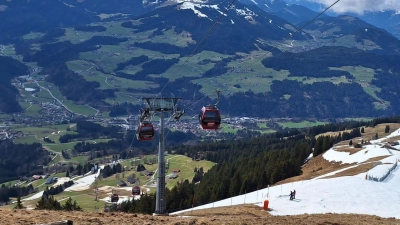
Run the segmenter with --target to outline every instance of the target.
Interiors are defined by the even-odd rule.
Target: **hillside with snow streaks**
[[[400,170],[399,166],[400,162],[400,146],[395,146],[391,149],[383,147],[387,142],[388,138],[395,137],[400,135],[400,129],[393,132],[389,136],[372,141],[356,153],[352,154],[336,151],[340,146],[335,146],[323,154],[323,158],[332,162],[341,162],[349,166],[312,179],[293,182],[275,186],[227,199],[185,210],[186,211],[242,204],[253,204],[263,207],[264,201],[269,200],[269,212],[273,215],[290,215],[332,213],[347,214],[351,213],[360,214],[374,215],[387,218],[392,217],[400,219],[400,215],[399,211],[400,205]],[[366,172],[363,172],[353,176],[346,176],[331,178],[328,177],[364,164],[369,160],[374,164],[373,168]],[[388,172],[390,168],[392,169],[382,182],[365,179],[369,176],[381,176]],[[296,190],[296,198],[293,200],[289,200],[289,195],[292,190]],[[379,156],[384,158],[380,160],[372,160],[374,158]],[[173,213],[178,214],[184,211]]]
[[[193,10],[193,11],[197,16],[207,18],[209,17],[207,15],[202,13],[199,9],[202,8],[211,8],[216,10],[220,13],[222,14],[224,13],[220,11],[217,5],[209,5],[197,4],[190,2],[185,1],[180,7],[180,9],[189,9]]]

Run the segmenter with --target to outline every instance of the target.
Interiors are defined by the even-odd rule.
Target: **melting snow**
[[[216,10],[220,13],[226,16],[227,15],[220,11],[217,5],[208,5],[196,4],[192,2],[196,2],[198,1],[189,2],[187,1],[182,1],[183,3],[180,8],[181,9],[189,9],[193,10],[194,13],[200,17],[207,18],[209,17],[198,10],[200,8],[211,8]],[[201,1],[200,1],[197,2],[202,3]]]
[[[257,14],[247,8],[243,9],[236,9],[235,8],[237,15],[250,16],[257,16]]]
[[[197,14],[199,17],[203,17],[207,18],[207,15],[206,15],[202,13],[194,7],[196,6],[198,6],[194,4],[189,2],[184,2],[181,6],[180,8],[183,9],[192,9],[196,15]]]
[[[345,163],[358,163],[362,164],[371,158],[378,156],[390,156],[376,162],[375,167],[367,172],[352,176],[347,176],[332,178],[325,177],[356,167],[358,165],[350,165],[346,168],[308,180],[299,181],[275,186],[256,191],[235,197],[222,200],[212,203],[173,213],[178,214],[181,212],[200,209],[226,206],[242,204],[254,204],[262,207],[265,200],[269,200],[269,212],[273,215],[291,215],[325,213],[350,213],[374,215],[382,217],[394,217],[400,220],[400,215],[399,211],[400,205],[400,170],[399,166],[400,162],[400,151],[394,150],[391,151],[385,148],[380,147],[387,138],[400,135],[400,129],[386,137],[376,140],[357,153],[352,154],[336,151],[334,147],[327,151],[323,156],[327,161],[339,161]],[[387,174],[389,167],[394,168],[383,182],[378,182],[370,180],[366,180],[366,175],[379,176]],[[291,201],[288,196],[292,190],[296,190],[296,199]]]

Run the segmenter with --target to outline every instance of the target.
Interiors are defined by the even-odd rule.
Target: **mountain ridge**
[[[348,16],[332,17],[326,16],[318,18],[295,35],[290,36],[308,20],[304,19],[292,23],[270,12],[281,14],[282,10],[292,10],[293,15],[315,15],[303,7],[286,8],[292,5],[279,1],[269,4],[270,13],[249,2],[238,2],[224,14],[229,2],[211,1],[151,1],[135,3],[141,9],[131,14],[117,13],[125,2],[116,3],[107,8],[106,0],[99,1],[98,7],[93,0],[78,2],[72,0],[48,5],[45,0],[41,2],[42,6],[55,8],[53,13],[41,17],[49,16],[61,10],[71,10],[64,15],[77,14],[76,20],[65,20],[61,17],[54,21],[42,20],[41,25],[33,29],[28,26],[8,31],[8,39],[3,39],[4,44],[26,63],[40,65],[39,75],[48,75],[45,81],[56,84],[67,100],[80,104],[88,104],[103,111],[113,110],[116,106],[113,99],[122,99],[121,94],[143,95],[143,90],[150,96],[162,90],[175,95],[188,96],[187,102],[202,104],[213,101],[208,95],[216,89],[223,89],[223,100],[221,110],[230,115],[247,115],[265,117],[302,117],[312,115],[318,118],[347,116],[339,111],[340,106],[350,109],[357,105],[355,97],[351,102],[340,93],[353,85],[362,87],[358,97],[366,100],[359,110],[346,110],[348,116],[363,116],[392,115],[398,112],[397,101],[393,96],[396,90],[382,86],[381,74],[396,84],[398,78],[389,74],[395,72],[395,64],[383,64],[370,68],[367,63],[380,55],[398,55],[400,51],[400,41],[389,33],[357,18]],[[300,59],[302,55],[313,55],[313,49],[322,54],[326,46],[337,47],[337,51],[328,51],[331,55],[327,60],[340,59],[341,54],[351,53],[355,47],[367,54],[376,54],[364,58],[363,67],[372,71],[366,80],[361,78],[361,68],[349,69],[360,65],[349,62],[342,63],[340,67],[331,68],[328,61],[316,66],[322,74],[297,76],[284,71],[266,67],[260,61],[278,56],[282,52],[291,52],[294,60]],[[332,83],[333,103],[308,101],[295,103],[295,97],[299,91],[306,87],[313,93],[326,86],[325,82]],[[34,15],[36,8],[24,8],[26,14],[20,14],[14,2],[3,12],[14,13],[21,22]],[[140,89],[117,85],[113,86],[103,82],[101,76],[120,82],[145,83]],[[1,14],[5,20],[0,25],[0,30],[16,22]],[[252,105],[269,105],[272,109],[255,109]],[[298,63],[300,72],[309,69],[309,65]],[[219,17],[222,17],[209,34],[205,35]],[[71,79],[61,80],[62,74],[69,74]],[[246,102],[247,107],[236,106],[236,102]],[[86,66],[76,64],[80,61],[86,61]],[[331,77],[323,76],[322,72],[328,74],[336,74]],[[280,88],[286,89],[286,93],[281,96]],[[89,88],[76,88],[77,83]],[[87,90],[87,94],[80,94],[78,90]],[[96,65],[80,70],[74,68]],[[108,17],[101,18],[102,13],[108,13]],[[282,64],[288,64],[289,60],[282,60]],[[290,87],[304,87],[297,90]],[[315,104],[319,108],[324,110],[315,110]],[[278,68],[291,67],[287,65]]]

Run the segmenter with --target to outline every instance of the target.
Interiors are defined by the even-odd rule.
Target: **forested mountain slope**
[[[37,68],[34,78],[43,77],[44,81],[55,85],[65,99],[79,106],[88,104],[102,112],[123,112],[134,111],[142,107],[136,98],[158,94],[162,91],[167,96],[183,96],[186,105],[194,104],[196,108],[214,101],[214,89],[221,89],[220,109],[225,115],[236,116],[281,117],[310,117],[320,119],[343,117],[373,117],[381,115],[394,115],[399,113],[396,84],[398,83],[397,60],[400,50],[400,41],[389,33],[357,18],[349,16],[322,16],[311,22],[300,32],[295,31],[308,22],[313,12],[303,7],[287,5],[284,1],[269,2],[269,10],[262,9],[257,5],[239,1],[230,7],[229,2],[211,1],[147,1],[131,3],[124,1],[112,4],[108,1],[78,1],[51,2],[34,0],[22,3],[6,2],[0,13],[0,31],[4,31],[2,53],[6,57],[18,58],[21,63]],[[12,93],[19,98],[2,98],[3,105],[11,105],[11,110],[0,109],[4,112],[20,112],[17,101],[24,102],[23,98],[10,87],[6,93]],[[26,74],[21,71],[15,71],[13,77]],[[290,14],[292,18],[281,16],[283,11]],[[39,15],[39,9],[51,9]],[[329,89],[329,96],[323,90]],[[2,81],[9,83],[8,77]]]

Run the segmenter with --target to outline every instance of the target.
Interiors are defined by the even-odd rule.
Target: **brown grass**
[[[354,224],[377,225],[387,224],[390,225],[399,224],[400,220],[392,218],[381,218],[376,216],[349,214],[315,214],[311,215],[307,214],[292,216],[271,216],[268,212],[257,206],[251,205],[237,205],[239,206],[223,207],[189,212],[182,214],[189,217],[173,216],[156,216],[136,214],[114,213],[90,212],[68,212],[25,210],[14,210],[0,209],[0,217],[1,215],[0,225],[19,224],[38,224],[47,223],[64,220],[72,220],[74,225],[110,225],[114,224],[123,225],[130,225],[134,224],[147,225],[190,225],[227,224],[245,224],[249,225],[270,224],[276,224],[287,225],[291,224],[302,225],[321,225],[325,224],[336,225]]]
[[[286,179],[277,183],[277,185],[298,181],[311,179],[328,173],[349,167],[356,164],[341,164],[341,162],[331,162],[326,160],[320,155],[311,160],[303,166],[302,171],[302,175]],[[352,143],[361,143],[361,140],[367,141],[372,140],[376,133],[378,133],[378,138],[384,137],[388,135],[392,132],[400,128],[400,124],[394,123],[388,123],[384,124],[380,124],[374,127],[365,127],[361,138],[354,138]],[[368,171],[372,166],[372,162],[375,162],[387,157],[387,156],[373,158],[367,161],[366,164],[361,164],[354,168],[349,169],[328,177],[353,176]],[[348,146],[349,140],[347,140],[336,144],[336,151],[347,152],[351,154],[357,153],[359,151],[363,148],[355,148],[351,146]],[[320,135],[332,135],[334,136],[339,134],[339,132],[329,132]],[[400,141],[400,135],[399,137],[390,138],[388,141]],[[390,125],[390,129],[389,133],[384,133],[386,125]]]
[[[384,124],[380,124],[374,127],[368,127],[364,128],[364,132],[366,132],[361,136],[365,139],[363,140],[372,140],[377,132],[378,134],[378,138],[381,138],[386,136],[392,132],[400,128],[400,124],[396,123],[386,123]],[[386,125],[390,125],[390,129],[389,133],[384,133],[384,132]],[[399,137],[395,138],[393,139],[399,140]]]
[[[350,164],[341,164],[341,162],[330,162],[326,160],[321,156],[323,155],[319,155],[311,160],[303,166],[302,171],[302,175],[286,179],[277,183],[277,185],[298,181],[304,180],[308,180],[328,173],[345,168],[351,166]]]

